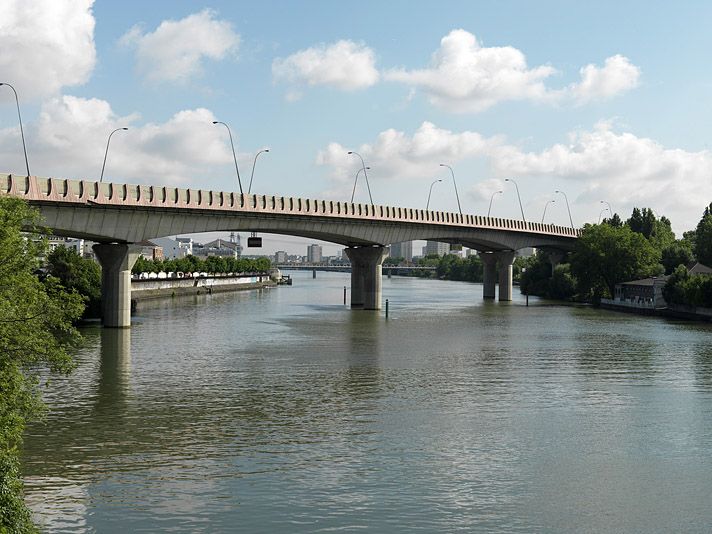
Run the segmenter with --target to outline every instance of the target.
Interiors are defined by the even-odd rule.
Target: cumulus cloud
[[[56,94],[62,87],[80,85],[87,81],[95,65],[96,55],[94,40],[95,21],[92,12],[92,0],[39,0],[31,2],[24,0],[4,0],[0,5],[0,70],[2,81],[13,84],[23,99]]]
[[[394,129],[389,129],[381,132],[373,143],[362,145],[356,149],[379,176],[395,178],[405,178],[430,176],[439,162],[453,162],[465,158],[485,154],[500,143],[500,138],[486,138],[478,133],[468,131],[457,133],[437,127],[432,123],[425,121],[412,136]],[[349,181],[361,164],[359,158],[346,154],[351,149],[334,142],[318,153],[316,160],[317,165],[332,166],[332,175],[336,180]]]
[[[604,68],[589,65],[581,69],[581,81],[563,89],[551,89],[544,84],[545,80],[558,71],[553,66],[545,65],[529,68],[524,53],[513,47],[484,47],[474,34],[458,28],[442,38],[440,47],[433,55],[429,67],[415,70],[393,69],[386,72],[384,78],[390,81],[403,83],[423,90],[432,104],[451,112],[461,113],[485,111],[501,101],[526,100],[541,102],[556,102],[572,98],[581,103],[591,100],[611,97],[629,90],[637,85],[641,70],[623,56],[617,55],[606,59]]]
[[[209,8],[198,13],[192,14],[180,20],[165,20],[152,32],[144,33],[138,25],[132,28],[119,40],[123,45],[135,47],[138,72],[151,82],[184,82],[201,74],[205,59],[220,60],[237,52],[240,40],[239,35],[234,32],[229,22],[217,19],[217,13]]]
[[[209,188],[217,185],[196,182],[209,176],[231,174],[232,154],[226,132],[211,123],[215,118],[212,112],[203,108],[180,111],[164,122],[139,124],[140,115],[117,116],[107,101],[69,96],[50,98],[43,106],[37,122],[27,124],[26,132],[31,173],[41,176],[99,179],[107,137],[112,130],[122,127],[130,127],[127,132],[118,132],[113,136],[106,166],[105,180],[133,183],[188,185]],[[0,129],[0,159],[9,163],[14,172],[24,174],[24,158],[17,128]]]
[[[638,85],[641,72],[639,67],[632,64],[629,59],[621,55],[616,55],[606,59],[604,67],[600,68],[592,64],[587,65],[580,70],[581,81],[568,87],[566,91],[573,98],[580,103],[585,103],[589,101],[609,98],[630,90]]]
[[[558,188],[566,189],[575,219],[587,213],[596,219],[599,200],[608,200],[623,217],[628,216],[633,207],[651,207],[658,213],[670,217],[677,232],[694,227],[699,219],[702,209],[712,198],[712,153],[705,151],[693,152],[677,148],[667,148],[652,139],[637,136],[629,132],[618,132],[610,121],[601,121],[591,129],[571,133],[566,143],[558,143],[539,151],[527,151],[501,137],[484,137],[476,132],[450,132],[427,122],[411,135],[391,129],[380,132],[373,143],[363,144],[357,149],[379,179],[401,179],[432,178],[439,162],[459,163],[466,167],[468,159],[480,158],[489,164],[491,178],[471,185],[463,181],[462,188],[485,209],[493,192],[504,188],[501,179],[516,176],[526,203],[525,192],[540,205]],[[318,153],[316,164],[330,166],[332,178],[341,193],[352,181],[361,161],[345,153],[350,149],[334,141]]]
[[[302,50],[285,58],[278,58],[273,61],[272,70],[274,80],[284,82],[298,86],[305,86],[325,85],[348,91],[366,88],[376,84],[379,78],[379,73],[375,66],[375,55],[373,51],[362,43],[358,43],[348,40],[342,40],[328,45],[324,44]],[[291,90],[290,95],[293,100],[297,93]]]
[[[493,155],[492,163],[496,173],[503,175],[558,178],[572,182],[580,189],[577,202],[586,204],[608,199],[622,215],[628,213],[633,206],[648,206],[672,219],[675,224],[690,228],[699,218],[699,209],[705,198],[712,198],[712,186],[708,177],[712,174],[712,155],[709,151],[691,152],[681,149],[664,147],[653,139],[638,137],[629,132],[617,133],[609,122],[600,122],[592,130],[572,133],[567,144],[556,144],[539,152],[526,152],[509,145],[500,146]]]

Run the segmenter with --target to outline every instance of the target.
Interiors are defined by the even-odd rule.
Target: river
[[[341,303],[349,274],[296,272],[293,286],[141,303],[131,331],[84,328],[86,343],[76,356],[78,367],[70,377],[53,379],[44,392],[50,411],[45,421],[29,427],[23,457],[28,502],[44,532],[418,532],[633,532],[710,531],[712,524],[712,326],[556,304],[532,298],[528,308],[516,289],[513,303],[483,302],[482,285],[396,277],[383,280],[383,296],[391,301],[388,320],[383,312],[351,311]]]

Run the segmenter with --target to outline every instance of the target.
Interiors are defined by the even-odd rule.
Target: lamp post
[[[15,89],[10,83],[0,82],[0,86],[6,85],[11,88],[15,96],[17,110],[19,123],[21,131],[21,135],[23,146],[23,148],[26,164],[27,175],[29,179],[30,173],[27,154],[23,128],[20,111],[18,95]]]
[[[571,228],[574,229],[574,225],[572,219],[567,196],[564,191],[556,190],[555,193],[559,193],[563,195],[565,199],[566,204],[568,213],[570,220]]]
[[[126,127],[122,127],[114,130],[109,134],[107,141],[104,159],[103,162],[100,178],[100,184],[103,180],[103,176],[105,168],[106,161],[108,153],[110,141],[113,134],[117,132],[122,130],[125,131],[129,129]]]
[[[614,213],[611,206],[609,202],[602,200],[599,202],[602,204],[606,204],[610,213],[611,217],[615,214]]]
[[[370,187],[368,180],[367,173],[367,168],[361,155],[358,153],[354,151],[349,151],[348,153],[349,155],[354,154],[358,156],[361,161],[362,165],[362,170],[363,170],[366,181],[370,201],[372,206],[374,205],[371,194]]]
[[[460,203],[459,196],[455,179],[454,172],[451,166],[440,162],[440,166],[445,167],[447,167],[450,171],[452,178],[456,195],[457,202],[460,215],[462,215],[462,211]]]
[[[432,192],[432,189],[435,184],[435,183],[442,182],[442,179],[437,179],[431,183],[429,193],[427,202],[426,207],[426,212],[429,208],[429,204]]]
[[[355,178],[355,180],[352,192],[351,201],[352,204],[354,200],[356,186],[358,178],[358,176],[364,169],[362,168],[360,169],[358,169]],[[367,170],[370,170],[370,167],[366,167]]]
[[[602,215],[605,211],[611,211],[607,207],[603,209],[599,214],[598,224],[600,224]]]
[[[490,202],[489,205],[488,212],[487,216],[489,217],[491,212],[492,202],[493,204],[493,199],[496,194],[501,194],[504,192],[501,190],[497,190],[499,191],[495,191],[491,196]]]
[[[518,187],[518,185],[515,180],[510,178],[506,178],[505,181],[510,182],[512,182],[515,186],[520,207],[520,209],[523,221],[526,222],[526,220],[524,214],[520,195]]]
[[[234,160],[239,187],[241,195],[244,194],[240,178],[239,170],[236,157],[233,140],[229,126],[225,123],[221,121],[213,121],[213,125],[220,124],[224,125],[228,131],[231,143]]]
[[[555,200],[549,200],[546,204],[544,209],[541,222],[544,223],[544,221],[547,209],[549,204],[554,203],[555,203]]]
[[[269,153],[270,149],[269,148],[265,148],[265,149],[260,150],[255,156],[252,169],[250,181],[248,188],[248,193],[249,195],[251,191],[251,187],[254,175],[255,167],[258,156],[262,153]]]

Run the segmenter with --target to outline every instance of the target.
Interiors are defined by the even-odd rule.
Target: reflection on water
[[[294,286],[261,291],[191,297],[143,303],[132,330],[87,329],[75,374],[55,381],[45,397],[52,410],[46,422],[29,428],[24,455],[28,500],[46,532],[176,531],[181,532],[307,532],[369,528],[378,531],[619,531],[706,530],[712,481],[712,330],[709,325],[670,322],[578,307],[562,307],[530,298],[530,304],[482,302],[480,285],[398,278],[384,279],[384,297],[391,299],[391,314],[349,310],[341,304],[347,275],[297,273]]]

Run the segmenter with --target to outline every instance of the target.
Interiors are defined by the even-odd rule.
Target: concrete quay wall
[[[172,278],[168,279],[131,280],[131,299],[136,301],[150,299],[186,295],[192,295],[209,294],[219,292],[235,291],[262,288],[276,285],[266,273],[257,275],[251,275],[227,277]]]

